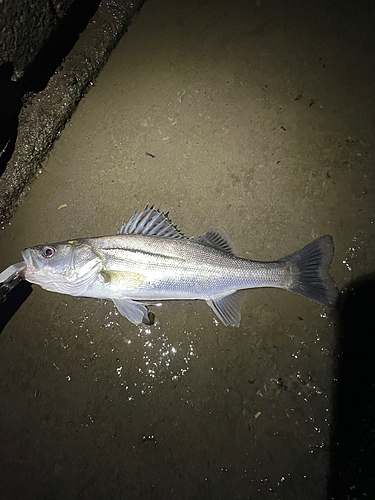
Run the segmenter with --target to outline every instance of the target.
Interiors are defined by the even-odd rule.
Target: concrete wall
[[[10,218],[16,207],[20,197],[37,171],[60,131],[73,112],[87,87],[91,83],[105,63],[110,53],[144,0],[69,0],[53,1],[37,0],[32,3],[26,0],[18,2],[7,0],[3,3],[0,30],[0,111],[2,118],[0,129],[0,226],[4,225]]]
[[[73,2],[73,0],[34,0],[31,2],[28,0],[4,0],[1,5],[0,28],[0,40],[1,44],[0,55],[0,65],[7,62],[11,63],[14,70],[12,79],[18,79],[23,75],[27,67],[32,63],[34,59],[62,18],[66,15],[67,11]]]

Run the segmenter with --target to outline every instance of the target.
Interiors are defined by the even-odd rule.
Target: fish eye
[[[53,246],[45,246],[42,251],[44,257],[49,258],[53,256],[56,250]]]

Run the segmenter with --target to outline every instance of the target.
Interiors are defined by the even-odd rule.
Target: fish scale
[[[286,262],[262,263],[236,257],[212,247],[199,244],[192,240],[165,240],[142,236],[129,235],[120,237],[113,243],[117,248],[108,248],[112,240],[105,238],[90,239],[89,243],[102,255],[103,265],[107,271],[125,271],[138,273],[144,275],[147,279],[141,289],[131,291],[132,298],[147,300],[170,299],[178,299],[182,298],[207,300],[214,295],[222,295],[232,290],[239,289],[280,285],[287,286],[289,274],[289,267]],[[179,296],[184,291],[184,297]],[[156,297],[151,296],[155,293]]]
[[[326,306],[334,305],[337,295],[337,290],[328,270],[334,251],[332,237],[327,234],[310,243],[300,250],[278,261],[266,262],[253,261],[235,256],[228,236],[223,231],[210,231],[197,238],[187,238],[170,223],[164,213],[146,206],[139,214],[135,211],[127,223],[123,223],[117,235],[78,239],[49,245],[41,245],[27,249],[22,254],[27,268],[23,272],[24,278],[48,290],[72,295],[106,299],[111,299],[120,312],[135,324],[150,323],[150,315],[145,303],[150,301],[196,299],[205,300],[225,326],[240,326],[243,290],[248,288],[271,287],[281,288],[304,296]]]

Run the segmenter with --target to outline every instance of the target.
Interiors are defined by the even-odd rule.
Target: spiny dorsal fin
[[[136,210],[127,223],[123,222],[122,225],[117,234],[131,234],[149,236],[178,239],[187,239],[183,234],[174,227],[168,220],[166,214],[157,210],[150,208],[147,206],[138,214]]]
[[[224,230],[216,230],[210,231],[202,235],[197,238],[192,240],[194,242],[208,246],[213,247],[226,253],[234,256],[234,250],[233,252],[232,244],[229,237]]]

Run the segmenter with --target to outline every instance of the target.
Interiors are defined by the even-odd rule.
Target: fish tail
[[[332,259],[334,251],[334,246],[332,236],[328,235],[324,235],[310,243],[301,249],[281,260],[287,261],[291,264],[292,284],[287,288],[291,291],[328,307],[333,307],[339,294],[333,279],[328,274],[328,269]]]

